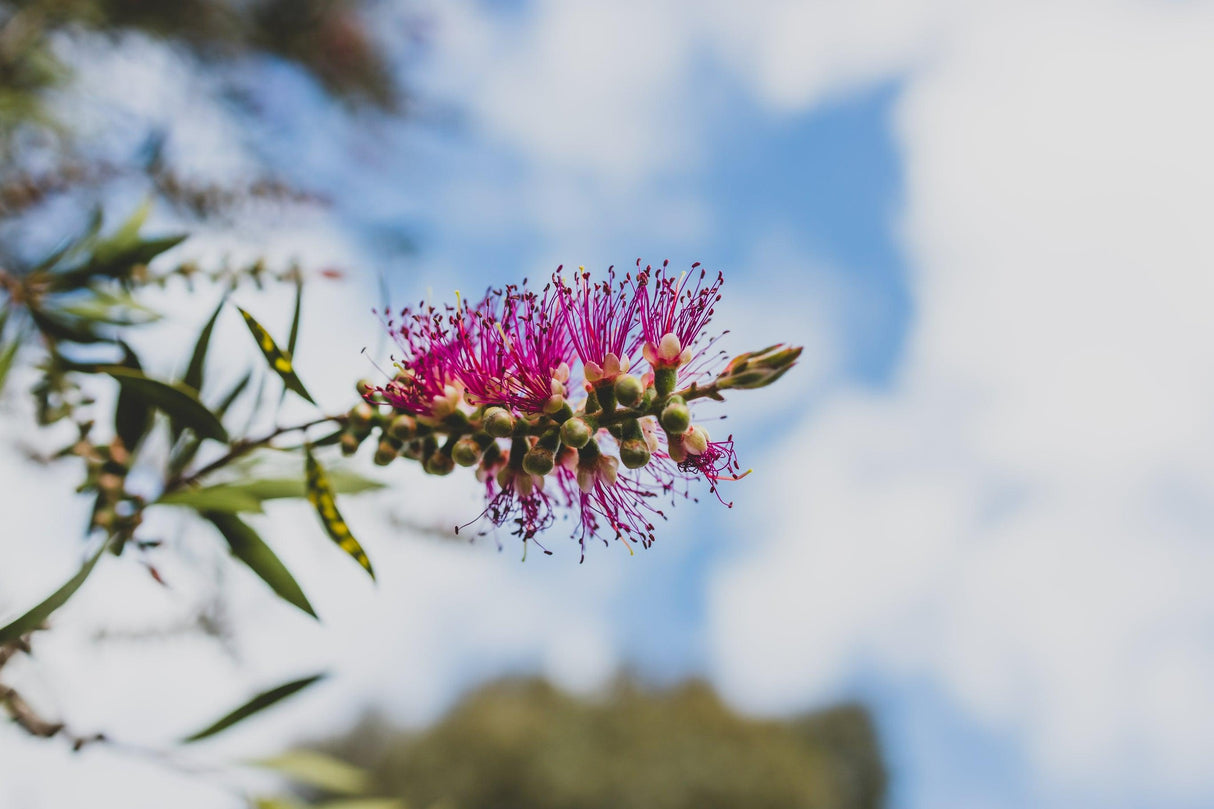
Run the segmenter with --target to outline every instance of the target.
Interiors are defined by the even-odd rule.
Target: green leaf
[[[35,324],[44,334],[57,340],[87,344],[106,341],[108,338],[96,332],[88,322],[69,317],[64,317],[60,313],[31,306],[28,311]]]
[[[46,599],[7,625],[0,629],[0,646],[13,641],[38,628],[57,610],[64,605],[86,580],[109,544],[107,539],[86,561],[78,573]]]
[[[292,750],[271,758],[251,761],[250,765],[275,771],[296,782],[332,793],[358,795],[366,793],[371,785],[370,775],[364,770],[341,760],[321,753],[305,750]]]
[[[288,339],[287,354],[294,358],[300,326],[301,317],[303,286],[303,281],[302,274],[297,272],[296,277],[296,285],[294,310]]]
[[[205,361],[212,333],[218,318],[226,302],[226,295],[220,301],[214,312],[202,329],[196,343],[188,366],[182,381],[186,386],[197,391],[201,391],[203,382]]]
[[[213,524],[225,538],[233,555],[242,561],[280,597],[314,618],[316,614],[299,585],[287,568],[253,529],[233,514],[220,512],[208,512],[201,515]]]
[[[271,368],[276,372],[283,381],[287,388],[293,391],[312,404],[316,403],[297,376],[293,368],[291,356],[278,347],[266,329],[259,323],[243,308],[237,307]]]
[[[141,303],[127,293],[116,294],[105,290],[93,289],[89,297],[79,301],[63,304],[58,307],[58,311],[83,320],[114,325],[143,325],[162,319],[161,314]]]
[[[173,453],[171,457],[168,470],[171,476],[175,476],[185,469],[194,458],[200,448],[202,441],[197,435],[191,435],[186,438]],[[234,402],[247,387],[252,378],[252,373],[247,373],[234,387],[214,409],[215,415],[222,419]]]
[[[226,443],[229,435],[218,417],[204,406],[198,399],[196,392],[179,385],[173,385],[150,378],[132,369],[114,366],[105,370],[112,377],[126,390],[131,390],[184,425],[194,430],[200,437],[209,438]]]
[[[261,500],[246,493],[241,492],[229,486],[218,485],[208,487],[178,490],[165,495],[156,500],[152,505],[163,505],[187,507],[200,512],[251,513],[260,513],[264,511]]]
[[[306,450],[306,463],[307,497],[316,510],[330,538],[345,552],[355,559],[367,572],[374,581],[375,577],[371,563],[360,543],[354,538],[337,507],[333,488],[324,470],[310,450]]]
[[[205,728],[183,739],[183,743],[189,743],[201,740],[219,733],[247,718],[274,705],[322,679],[327,675],[322,673],[289,682],[259,694],[247,702]]]
[[[356,798],[338,800],[316,805],[315,809],[405,809],[405,804],[400,799],[386,798]]]
[[[119,393],[114,412],[115,432],[127,449],[133,452],[139,443],[151,428],[153,421],[153,410],[147,399],[136,391],[123,386]],[[128,345],[121,343],[124,353],[123,367],[141,373],[142,369],[138,357]]]
[[[199,511],[212,510],[233,513],[248,512],[261,514],[263,501],[278,499],[303,498],[307,496],[307,488],[303,480],[296,478],[263,478],[229,483],[220,483],[205,487],[176,491],[159,498],[154,504],[186,506]],[[335,493],[352,494],[384,488],[384,484],[345,470],[336,470],[331,474],[330,482]]]
[[[20,346],[20,341],[19,337],[15,337],[9,344],[0,346],[0,392],[3,391],[6,378],[13,365],[17,352]]]

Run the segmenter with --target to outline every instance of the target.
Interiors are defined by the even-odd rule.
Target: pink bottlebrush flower
[[[726,502],[721,497],[717,484],[721,481],[737,481],[749,474],[750,470],[741,473],[731,434],[725,441],[714,442],[710,441],[706,430],[699,426],[693,426],[680,438],[684,457],[678,463],[678,467],[682,472],[698,474],[708,481],[710,489],[726,507],[732,507],[732,502]]]
[[[575,535],[581,546],[583,560],[587,540],[598,535],[606,544],[608,537],[602,532],[607,529],[631,548],[629,540],[638,541],[645,547],[649,547],[655,539],[653,518],[665,519],[665,513],[651,502],[663,492],[662,487],[646,483],[625,472],[621,473],[618,459],[605,455],[598,455],[592,459],[582,459],[576,468],[578,523]]]
[[[714,311],[714,306],[721,298],[719,291],[723,281],[723,274],[719,273],[714,281],[708,282],[708,272],[701,269],[693,285],[687,274],[681,274],[677,280],[668,275],[668,262],[655,270],[650,266],[638,272],[635,284],[635,296],[639,304],[640,326],[644,357],[652,368],[686,366],[697,354],[697,346]],[[692,267],[693,273],[700,266],[697,261]]]
[[[444,322],[444,315],[434,308],[423,306],[419,313],[407,307],[401,311],[399,321],[389,318],[385,323],[402,353],[402,357],[394,361],[398,371],[394,379],[381,386],[371,386],[364,395],[368,401],[374,401],[376,393],[398,410],[417,415],[441,418],[451,413],[460,397],[460,389],[451,357],[454,344]]]
[[[456,526],[456,534],[462,528],[486,518],[497,529],[512,523],[511,534],[519,537],[525,542],[529,540],[534,541],[536,536],[551,526],[555,520],[552,497],[544,492],[544,479],[503,465],[495,475],[489,475],[486,479],[486,495],[489,501],[484,511],[463,526]],[[536,542],[546,555],[552,553]]]
[[[509,286],[504,290],[490,291],[479,304],[450,316],[455,339],[451,359],[456,376],[463,385],[471,404],[502,406],[521,413],[555,412],[564,402],[572,349],[563,321],[557,313],[557,295],[548,287],[540,294],[527,290],[525,283],[520,287]]]
[[[617,284],[613,267],[609,267],[606,280],[592,282],[584,267],[580,267],[573,286],[566,285],[560,275],[561,267],[553,277],[559,296],[560,307],[570,339],[583,364],[586,381],[592,384],[613,379],[617,374],[628,372],[639,346],[637,313],[639,300],[627,288],[628,279]]]

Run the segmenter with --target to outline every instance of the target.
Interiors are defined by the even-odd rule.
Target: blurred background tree
[[[440,722],[422,733],[404,733],[371,716],[342,738],[320,745],[321,749],[366,768],[378,793],[400,797],[409,806],[440,806],[462,809],[610,809],[627,806],[654,809],[727,809],[731,807],[874,809],[883,805],[885,774],[873,726],[863,707],[849,705],[777,722],[744,719],[731,712],[705,683],[692,681],[667,690],[651,690],[629,679],[619,680],[606,694],[592,699],[571,696],[538,679],[500,680],[469,695]]]

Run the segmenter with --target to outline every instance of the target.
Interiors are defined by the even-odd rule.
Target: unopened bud
[[[524,456],[522,464],[525,472],[542,477],[553,470],[555,461],[553,451],[537,445],[528,451]]]
[[[660,415],[660,422],[664,430],[671,434],[680,435],[687,430],[690,424],[690,411],[687,405],[681,401],[671,401],[662,411]]]
[[[351,426],[359,428],[368,426],[375,415],[375,411],[372,405],[366,402],[362,402],[352,408],[348,415],[348,419]]]
[[[495,437],[509,437],[513,433],[515,425],[515,419],[508,411],[499,407],[491,407],[485,413],[483,423],[485,431]]]
[[[694,455],[701,455],[706,451],[709,441],[709,437],[707,431],[701,426],[692,426],[683,434],[682,439],[683,445],[688,453]]]
[[[455,463],[463,467],[468,467],[475,466],[479,461],[482,453],[480,445],[468,435],[458,440],[452,448],[452,458]]]
[[[568,447],[579,449],[583,447],[590,441],[592,434],[590,427],[582,418],[574,417],[565,421],[561,426],[560,435],[562,443]]]
[[[413,417],[407,414],[398,414],[390,422],[387,429],[388,434],[393,438],[400,441],[408,440],[416,436],[417,432],[417,422]]]
[[[426,460],[424,466],[425,471],[432,475],[443,476],[449,474],[453,471],[455,465],[451,456],[441,451],[435,451]]]
[[[398,455],[398,450],[388,440],[381,440],[377,447],[373,460],[376,465],[383,466],[390,464]]]
[[[97,487],[99,491],[108,497],[113,498],[119,495],[123,490],[123,479],[118,475],[110,472],[106,472],[99,475],[97,479]]]
[[[361,442],[357,436],[349,432],[344,432],[340,439],[340,447],[343,455],[350,456],[355,454],[359,448]]]
[[[616,398],[621,405],[631,408],[639,404],[644,396],[645,389],[640,380],[635,376],[628,373],[618,376],[614,384]]]
[[[629,439],[621,443],[619,451],[621,460],[625,467],[632,469],[642,468],[647,465],[651,457],[651,453],[644,439]]]
[[[764,387],[776,381],[794,365],[802,352],[801,347],[793,347],[777,344],[756,352],[746,353],[733,358],[719,378],[717,384],[721,388],[750,389]]]
[[[360,380],[356,384],[356,391],[362,396],[367,396],[374,392],[375,387],[373,382],[365,378]]]

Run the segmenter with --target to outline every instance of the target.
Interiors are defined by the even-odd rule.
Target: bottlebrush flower
[[[532,542],[563,516],[571,520],[584,557],[586,542],[595,537],[650,546],[658,519],[665,519],[663,502],[691,496],[692,486],[703,480],[723,504],[718,484],[742,478],[732,437],[713,442],[704,427],[695,423],[691,405],[706,396],[722,402],[725,391],[769,386],[795,365],[801,349],[778,345],[735,357],[719,375],[709,376],[705,329],[720,298],[721,275],[671,276],[667,264],[618,279],[610,268],[604,280],[594,281],[583,269],[567,284],[559,270],[540,293],[521,285],[490,289],[481,299],[441,308],[423,306],[402,311],[398,323],[388,323],[402,352],[394,378],[384,385],[363,387],[368,403],[392,406],[390,414],[351,411],[341,446],[351,453],[376,428],[382,430],[375,459],[385,464],[398,456],[419,461],[427,472],[446,475],[458,467],[473,467],[484,486],[486,505],[478,519]],[[642,353],[651,368],[641,377],[627,373]]]
[[[618,375],[628,371],[639,346],[637,335],[639,298],[628,289],[627,281],[617,284],[613,267],[609,267],[605,281],[591,281],[590,273],[580,266],[572,286],[565,283],[559,267],[553,279],[558,291],[561,311],[572,343],[583,364],[585,379],[592,384],[610,382]]]
[[[668,262],[664,262],[662,266],[656,270],[648,266],[637,274],[635,295],[639,305],[640,327],[645,359],[654,369],[683,367],[692,361],[696,353],[695,349],[714,311],[714,306],[721,298],[719,291],[723,281],[723,274],[718,273],[715,280],[709,283],[707,270],[701,269],[693,285],[688,280],[688,274],[681,274],[677,280],[668,275]],[[698,262],[692,265],[693,272],[700,266]]]

